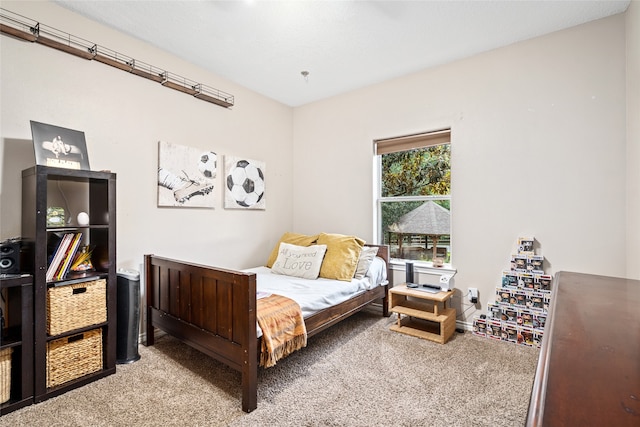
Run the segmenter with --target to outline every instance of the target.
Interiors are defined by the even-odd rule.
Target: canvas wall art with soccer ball
[[[158,147],[159,156],[157,181],[158,189],[158,206],[191,207],[215,208],[215,181],[217,177],[218,161],[219,155],[214,151],[160,141]],[[243,209],[262,210],[266,209],[265,196],[265,163],[261,161],[232,156],[225,156],[225,172],[223,185],[224,197],[224,208],[229,209]]]
[[[213,191],[217,170],[217,154],[214,152],[172,143],[159,141],[158,184],[158,206],[173,206],[214,208],[215,199]]]
[[[260,161],[231,156],[225,156],[225,208],[230,209],[243,209],[264,210],[266,207],[265,194],[265,163]]]

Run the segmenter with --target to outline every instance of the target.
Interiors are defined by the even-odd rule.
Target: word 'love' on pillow
[[[326,245],[313,245],[305,247],[284,243],[280,243],[278,255],[272,267],[272,272],[278,274],[314,280],[318,278],[319,273],[327,247]]]

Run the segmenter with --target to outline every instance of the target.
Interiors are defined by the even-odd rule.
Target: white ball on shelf
[[[89,220],[89,215],[85,212],[80,212],[77,216],[77,221],[79,225],[84,226],[89,225],[90,219]]]

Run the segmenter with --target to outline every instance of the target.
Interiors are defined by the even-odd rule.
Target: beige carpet
[[[457,334],[445,346],[389,331],[393,318],[383,318],[377,313],[365,311],[308,340],[308,346],[269,369],[259,369],[258,409],[248,415],[241,411],[239,374],[168,336],[161,337],[153,348],[140,346],[141,360],[128,365],[118,365],[116,374],[60,396],[0,417],[0,426],[341,426],[505,426],[524,425],[538,353],[536,349],[475,337],[471,333]]]

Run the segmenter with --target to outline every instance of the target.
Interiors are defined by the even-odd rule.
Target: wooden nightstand
[[[433,341],[443,344],[454,334],[456,322],[456,308],[447,307],[447,302],[453,296],[453,291],[432,293],[410,288],[404,284],[389,289],[389,310],[398,316],[397,323],[391,326],[390,330]]]

